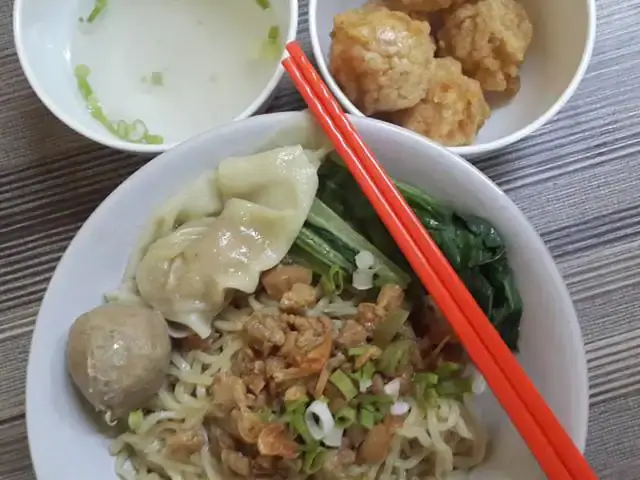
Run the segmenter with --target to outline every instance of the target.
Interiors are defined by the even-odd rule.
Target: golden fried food
[[[435,59],[432,69],[432,74],[429,80],[429,87],[426,97],[414,107],[393,113],[390,117],[392,122],[412,130],[447,146],[456,146],[472,144],[478,132],[490,114],[490,109],[485,99],[479,82],[463,75],[460,63],[452,58]]]
[[[335,16],[330,55],[330,72],[352,103],[366,115],[408,108],[416,104],[425,96],[428,85],[430,66],[433,61],[435,46],[430,36],[430,28],[428,23],[411,19],[406,13],[392,11],[380,6],[369,6],[352,10]]]
[[[390,9],[416,13],[429,13],[459,5],[468,0],[385,0],[384,2]]]
[[[475,3],[466,3],[445,14],[443,27],[438,33],[438,45],[443,56],[452,56],[461,62],[465,74],[479,81],[483,89],[490,91],[510,91],[514,94],[519,84],[519,69],[532,38],[533,28],[524,7],[514,0],[480,0]]]

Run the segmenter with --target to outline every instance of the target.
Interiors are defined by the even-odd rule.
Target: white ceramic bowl
[[[60,262],[48,288],[37,319],[28,365],[26,403],[28,433],[33,463],[39,480],[81,479],[114,480],[113,460],[107,452],[108,441],[86,415],[66,374],[64,353],[68,329],[77,316],[102,302],[103,294],[117,286],[138,236],[154,210],[193,179],[229,156],[244,155],[288,144],[307,143],[316,128],[305,112],[290,112],[260,116],[234,123],[186,142],[148,163],[115,190],[96,210],[76,235]],[[579,325],[568,293],[548,251],[518,208],[487,178],[463,159],[411,132],[377,120],[355,117],[353,123],[392,175],[411,182],[461,210],[486,217],[503,234],[524,302],[520,360],[579,448],[584,449],[587,424],[588,404],[586,365]],[[484,419],[489,425],[492,441],[491,454],[485,465],[475,471],[473,480],[505,479],[534,480],[545,478],[506,417],[488,393],[480,401]]]
[[[71,47],[79,28],[110,28],[116,37],[124,35],[119,29],[122,24],[109,23],[110,8],[116,7],[113,0],[92,25],[79,23],[79,18],[90,12],[96,0],[65,0],[54,2],[43,0],[15,0],[13,17],[14,39],[19,60],[26,77],[35,93],[56,117],[81,135],[107,146],[121,150],[142,153],[160,153],[209,128],[219,126],[221,120],[202,118],[209,111],[216,111],[216,105],[207,104],[204,94],[201,105],[188,88],[199,88],[194,84],[195,76],[203,82],[208,81],[204,72],[174,81],[178,92],[163,111],[176,112],[180,114],[163,116],[156,113],[133,113],[148,124],[150,132],[162,135],[165,143],[157,145],[144,145],[123,141],[110,133],[90,115],[76,85]],[[208,37],[205,29],[210,26],[203,21],[202,2],[189,0],[190,15],[182,19],[180,24],[192,23],[193,27],[183,26],[188,34],[168,32],[166,36],[168,45],[157,48],[153,55],[159,65],[168,58],[188,58],[207,67],[225,55],[229,56],[229,45],[224,43],[203,46],[204,42],[199,42],[196,52],[189,53],[190,42]],[[136,60],[146,59],[145,49],[131,45],[130,63],[132,68],[123,69],[120,52],[128,48],[128,44],[108,54],[99,49],[81,56],[92,69],[107,57],[108,64],[100,66],[109,74],[96,77],[97,73],[88,79],[93,86],[102,77],[103,87],[125,78],[131,82],[138,82]],[[272,73],[263,72],[264,85],[256,83],[233,108],[233,113],[223,118],[222,123],[245,118],[263,110],[270,100],[284,72],[279,62],[274,61]],[[264,39],[270,24],[277,24],[280,29],[280,40],[283,45],[295,39],[298,25],[298,0],[270,0],[272,11],[268,20],[264,20]],[[145,43],[144,22],[140,23],[138,17],[146,18],[146,13],[135,10],[135,19],[124,17],[139,43]],[[154,98],[143,98],[138,93],[136,99],[142,110],[159,111],[153,106]],[[175,18],[171,13],[186,3],[167,0],[163,4],[172,8],[163,17]],[[151,124],[160,115],[163,123],[174,122],[168,127],[155,132]],[[231,87],[222,89],[226,95],[237,95],[242,86],[232,82]],[[109,93],[109,98],[116,97],[111,106],[122,108],[119,101],[128,102],[115,91]],[[247,4],[246,8],[260,9],[254,0],[235,0]],[[199,121],[191,127],[185,127],[185,121],[194,117],[197,112]],[[180,43],[180,47],[172,48],[175,41],[183,38],[189,39]],[[255,51],[247,52],[247,56],[258,54],[260,44],[256,44]],[[160,95],[170,95],[167,90],[157,90]],[[243,24],[228,27],[242,30]],[[140,0],[134,8],[146,5]],[[189,102],[185,100],[185,91],[189,92]],[[105,97],[97,91],[99,100]],[[208,80],[215,81],[212,73]],[[123,119],[133,121],[135,117]],[[185,104],[190,105],[185,112]]]
[[[491,103],[493,108],[491,116],[480,131],[473,145],[449,148],[459,155],[471,157],[492,152],[511,144],[532,133],[553,117],[574,93],[585,72],[591,57],[595,39],[596,21],[595,0],[517,0],[525,6],[534,27],[534,36],[521,71],[521,89],[514,99],[500,106]],[[309,24],[313,53],[320,71],[328,85],[347,111],[356,115],[363,115],[348,99],[329,73],[328,58],[330,47],[330,33],[333,28],[333,19],[336,14],[366,4],[366,0],[309,0]]]

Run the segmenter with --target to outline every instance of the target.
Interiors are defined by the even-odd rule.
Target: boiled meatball
[[[449,8],[453,6],[461,4],[467,0],[384,0],[385,5],[392,9],[415,13],[430,13]]]
[[[410,107],[418,103],[426,93],[430,65],[433,60],[435,46],[430,36],[429,23],[411,19],[406,13],[392,11],[380,6],[368,6],[340,14],[335,17],[330,56],[330,72],[351,102],[366,115],[397,110]]]
[[[445,15],[443,27],[438,33],[438,45],[443,56],[452,56],[461,62],[465,74],[479,81],[484,90],[510,93],[515,94],[519,87],[519,70],[533,36],[533,28],[525,8],[514,0],[480,0],[475,3],[464,4]]]
[[[456,146],[472,144],[477,133],[490,114],[490,108],[485,99],[479,82],[463,75],[460,63],[452,58],[435,59],[429,83],[429,88],[424,99],[415,106],[392,114],[390,119],[392,122],[412,130],[447,146]]]
[[[146,307],[115,304],[107,304],[98,307],[80,316],[74,323],[69,331],[66,353],[68,369],[73,380],[84,396],[97,410],[110,413],[113,418],[121,417],[131,411],[143,407],[160,388],[165,380],[169,365],[171,350],[170,340],[166,323],[161,314]]]

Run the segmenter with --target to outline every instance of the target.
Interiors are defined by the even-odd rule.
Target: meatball
[[[370,5],[362,8],[348,11],[335,17],[330,54],[330,72],[349,99],[366,115],[408,108],[418,103],[425,96],[428,85],[429,68],[433,58],[435,46],[430,36],[429,23],[411,19],[407,14],[400,12],[393,12],[383,7]]]
[[[145,307],[116,304],[107,304],[98,307],[80,316],[74,323],[69,332],[66,350],[67,365],[70,375],[81,392],[92,405],[100,411],[110,412],[114,418],[120,417],[133,410],[143,407],[146,403],[161,387],[165,379],[169,366],[171,347],[167,325],[161,314]]]
[[[429,13],[444,9],[450,8],[452,6],[459,5],[467,0],[385,0],[385,5],[392,9],[415,13]]]
[[[443,26],[438,33],[438,44],[443,56],[452,56],[461,62],[465,74],[479,81],[483,89],[490,91],[516,93],[519,86],[519,68],[523,61],[533,35],[533,28],[524,7],[514,0],[480,0],[476,3],[464,4],[445,15]]]
[[[477,133],[490,115],[490,109],[484,97],[482,89],[478,81],[467,77],[463,75],[460,63],[452,58],[435,59],[427,96],[414,107],[390,114],[392,122],[412,130],[447,146],[467,145],[473,143]]]

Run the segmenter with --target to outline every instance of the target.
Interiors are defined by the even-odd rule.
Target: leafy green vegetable
[[[461,214],[435,200],[419,189],[403,182],[395,181],[398,188],[439,247],[463,281],[475,299],[511,349],[516,350],[519,336],[519,329],[523,306],[505,251],[505,245],[499,234],[489,222],[474,216]],[[374,210],[341,160],[332,153],[319,169],[319,188],[316,197],[353,229],[372,243],[393,263],[406,272],[411,270],[386,228],[378,218]]]
[[[93,23],[96,19],[108,5],[108,0],[96,0],[94,7],[87,18],[86,17],[86,22],[91,23]]]
[[[379,268],[376,273],[381,284],[388,283],[395,283],[403,287],[409,283],[411,277],[381,253],[366,239],[357,232],[329,208],[316,198],[313,204],[307,220],[288,255],[295,261],[310,268],[325,279],[330,288],[331,282],[327,279],[340,273],[341,277],[352,274],[356,269],[355,256],[361,251],[367,251],[372,253],[376,259]]]
[[[74,74],[76,78],[78,90],[85,101],[88,109],[94,119],[101,123],[110,133],[121,139],[132,143],[149,144],[163,144],[163,137],[156,135],[150,134],[145,124],[142,120],[137,119],[130,123],[123,120],[116,121],[112,121],[108,119],[95,95],[88,79],[91,70],[85,65],[81,64],[75,67]]]

